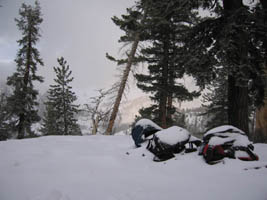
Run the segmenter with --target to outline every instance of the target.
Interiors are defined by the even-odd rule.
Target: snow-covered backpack
[[[131,134],[136,146],[136,147],[140,147],[143,142],[150,136],[163,129],[156,124],[150,120],[148,119],[142,119],[138,121],[137,122],[133,128]]]
[[[253,152],[254,148],[252,142],[250,142],[248,138],[244,132],[237,128],[232,126],[226,125],[228,126],[222,126],[209,130],[203,137],[203,143],[199,153],[204,157],[205,161],[209,164],[214,164],[221,161],[224,157],[233,158],[239,158],[240,160],[244,160],[251,161],[259,159],[257,155]]]
[[[174,157],[174,154],[179,153],[185,150],[186,146],[185,145],[189,142],[190,138],[190,135],[188,131],[180,127],[174,126],[160,131],[159,131],[154,134],[152,139],[150,139],[148,145],[147,144],[147,149],[155,155],[154,159],[152,160],[157,161],[164,161]]]

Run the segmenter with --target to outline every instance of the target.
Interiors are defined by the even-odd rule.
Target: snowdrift
[[[245,162],[227,158],[222,162],[216,165],[207,165],[201,156],[196,152],[188,154],[178,154],[172,159],[165,162],[152,162],[154,155],[144,147],[136,148],[130,136],[51,136],[21,140],[12,140],[0,142],[0,200],[7,200],[131,200],[159,200],[174,199],[237,200],[264,200],[267,196],[267,167],[267,144],[255,144],[255,152],[260,156],[260,161]]]

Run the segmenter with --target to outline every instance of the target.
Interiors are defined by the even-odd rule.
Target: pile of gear
[[[211,164],[218,163],[226,157],[249,161],[259,160],[259,157],[253,152],[254,148],[252,142],[249,141],[248,138],[244,132],[232,126],[222,126],[212,129],[205,133],[202,140],[199,139],[193,136],[185,129],[177,126],[173,126],[167,129],[163,129],[149,119],[140,119],[135,125],[132,130],[132,137],[135,143],[136,147],[141,147],[142,144],[147,143],[147,149],[155,155],[153,160],[158,162],[167,160],[175,157],[175,154],[184,153],[190,153],[198,150],[200,155],[205,159],[206,163]]]
[[[236,158],[246,161],[252,161],[259,160],[259,157],[253,152],[254,148],[253,144],[248,138],[244,132],[237,128],[232,126],[221,126],[216,128],[212,129],[205,133],[203,137],[203,141],[200,149],[199,150],[199,155],[203,155],[204,159],[208,164],[212,164],[216,163],[226,157],[235,159]]]

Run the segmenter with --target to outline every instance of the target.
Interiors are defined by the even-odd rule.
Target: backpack
[[[241,160],[250,161],[259,160],[259,157],[253,152],[254,148],[253,144],[250,142],[244,132],[237,128],[232,126],[222,126],[212,129],[205,134],[203,138],[203,143],[199,153],[201,156],[202,154],[207,164],[214,164],[219,162],[226,157],[234,159],[237,158]]]
[[[180,153],[184,151],[186,147],[186,145],[189,141],[191,135],[190,135],[188,131],[180,127],[174,126],[167,129],[162,130],[154,134],[152,139],[149,140],[147,147],[147,149],[155,155],[154,159],[153,160],[157,162],[162,161],[168,160],[169,159],[175,157],[174,154]]]
[[[163,129],[156,124],[150,120],[148,119],[142,119],[138,121],[133,128],[131,134],[134,141],[136,147],[141,147],[141,144],[145,141],[146,141],[148,137],[152,135],[161,130]]]

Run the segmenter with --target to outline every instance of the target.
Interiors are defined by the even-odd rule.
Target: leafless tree
[[[112,89],[107,90],[101,89],[97,90],[97,93],[99,93],[95,96],[90,98],[90,100],[89,104],[85,104],[85,111],[89,113],[92,124],[92,134],[94,134],[95,135],[98,131],[100,124],[105,124],[105,123],[109,118],[109,117],[112,107],[111,108],[112,103],[108,102],[107,101],[108,98],[109,102],[112,98],[112,94],[114,93],[114,87],[110,88]]]

